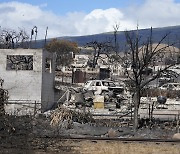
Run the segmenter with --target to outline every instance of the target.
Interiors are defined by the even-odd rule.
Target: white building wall
[[[42,110],[46,110],[51,108],[54,103],[54,88],[55,72],[55,58],[53,54],[49,52],[45,51],[43,52],[42,65]],[[50,61],[50,69],[47,69],[45,65],[46,63],[46,59],[49,59]]]
[[[41,81],[42,73],[42,66],[41,68],[42,62],[42,50],[38,50],[26,49],[0,49],[0,77],[5,80],[4,81],[3,88],[8,90],[9,94],[9,100],[32,100],[41,101],[41,89],[42,79]],[[33,70],[6,70],[7,59],[7,55],[33,55]]]
[[[41,49],[0,49],[0,78],[4,79],[4,81],[3,88],[9,91],[9,101],[19,100],[20,101],[25,101],[41,103],[41,110],[45,110],[54,103],[54,68],[55,70],[53,55]],[[8,70],[6,69],[7,59],[7,55],[33,55],[33,70]],[[47,73],[45,70],[45,60],[47,57],[51,59],[52,59],[52,68],[51,73]]]

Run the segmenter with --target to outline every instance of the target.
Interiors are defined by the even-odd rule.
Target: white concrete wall
[[[55,79],[55,58],[53,54],[49,52],[45,51],[43,52],[42,67],[42,110],[45,110],[51,108],[54,103],[54,96],[55,98],[54,93],[55,87],[54,83]],[[45,66],[45,62],[47,58],[51,60],[51,66],[50,70],[46,70]]]
[[[42,103],[42,110],[45,110],[51,106],[54,102],[54,72],[55,68],[54,63],[54,58],[50,52],[44,51],[44,53],[42,49],[0,49],[0,78],[4,79],[4,81],[3,88],[8,90],[9,94],[9,99],[10,101],[15,100],[29,100],[32,102]],[[33,55],[33,70],[6,70],[7,59],[7,55]],[[52,59],[52,68],[51,73],[46,72],[45,67],[45,60],[47,57],[51,59]]]
[[[41,101],[41,94],[42,74],[42,50],[24,49],[0,49],[0,77],[5,80],[4,81],[3,88],[8,90],[9,94],[9,100],[32,100]],[[33,70],[6,70],[7,59],[7,55],[33,55]]]

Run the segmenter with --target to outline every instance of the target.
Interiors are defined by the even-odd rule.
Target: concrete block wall
[[[55,95],[54,93],[55,87],[55,57],[52,53],[45,51],[43,51],[42,66],[42,89],[41,93],[42,97],[41,100],[42,98],[42,110],[45,110],[50,109],[55,102],[54,103],[55,97],[54,99]],[[47,69],[46,65],[47,59],[49,63],[49,69]]]
[[[46,110],[53,102],[54,104],[54,73],[55,75],[54,68],[55,70],[54,62],[54,58],[52,54],[42,50],[43,49],[0,49],[0,78],[4,79],[4,81],[3,88],[9,91],[9,100],[17,100],[23,101],[21,100],[28,101],[26,100],[34,101],[38,102],[42,104],[42,111]],[[7,55],[32,55],[33,57],[33,70],[8,70],[6,69],[7,61]],[[45,65],[45,59],[48,58],[52,59],[52,68],[51,73],[46,72]]]
[[[0,49],[0,77],[5,80],[4,81],[3,88],[8,90],[9,92],[9,100],[23,100],[21,99],[30,100],[34,100],[41,101],[41,88],[42,80],[41,82],[42,71],[42,67],[41,69],[42,63],[42,50],[38,50],[26,49]],[[33,70],[8,70],[6,69],[7,59],[7,55],[33,55]]]

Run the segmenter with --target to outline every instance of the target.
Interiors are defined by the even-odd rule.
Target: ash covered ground
[[[127,118],[115,118],[104,119],[103,117],[98,118],[94,118],[89,112],[85,113],[77,112],[73,112],[65,108],[57,108],[57,109],[47,113],[43,114],[38,114],[35,116],[24,116],[6,115],[1,117],[0,134],[0,145],[1,153],[27,153],[42,152],[46,153],[47,151],[51,152],[72,153],[79,153],[71,149],[73,149],[70,141],[64,141],[63,138],[68,137],[100,137],[115,138],[113,137],[122,138],[138,138],[161,139],[171,139],[174,134],[177,133],[177,120],[164,121],[156,119],[157,120],[150,121],[147,119],[141,119],[139,123],[139,128],[137,132],[133,132],[133,124],[131,119]]]

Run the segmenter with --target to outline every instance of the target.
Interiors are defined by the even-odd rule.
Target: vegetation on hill
[[[180,48],[180,26],[172,26],[172,27],[154,28],[153,29],[153,39],[152,37],[153,43],[158,43],[158,42],[165,34],[170,33],[168,37],[168,38],[165,39],[163,43],[169,42],[170,44],[176,42],[178,42],[173,46]],[[58,40],[66,40],[70,41],[75,42],[80,46],[84,46],[85,45],[89,42],[96,41],[101,42],[109,40],[114,40],[114,33],[112,32],[107,32],[109,33],[104,33],[92,35],[81,36],[77,36],[71,37],[72,36],[66,37],[57,37]],[[121,43],[120,44],[120,51],[124,51],[125,49],[126,39],[124,31],[118,31],[117,34],[117,42]],[[141,38],[140,43],[144,43],[149,35],[149,30],[151,29],[139,29],[138,33]],[[37,40],[36,47],[38,48],[42,48],[44,45],[44,40],[39,40],[38,42]],[[49,42],[53,39],[48,39],[47,42]],[[135,30],[133,30],[129,32],[133,32]]]

